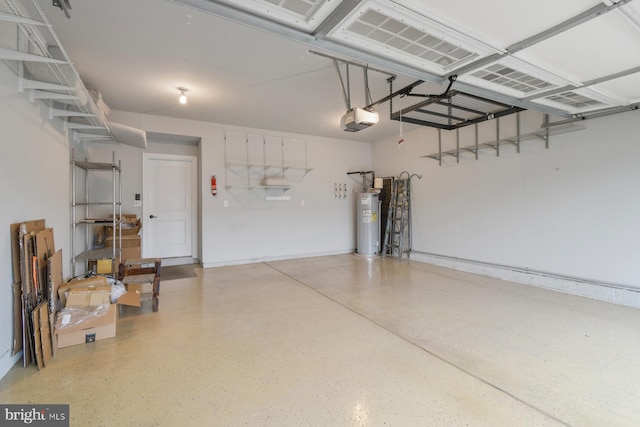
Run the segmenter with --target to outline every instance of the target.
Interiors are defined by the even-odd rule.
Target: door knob
[[[152,215],[150,215],[149,218],[153,219],[154,218],[158,218],[156,216]]]

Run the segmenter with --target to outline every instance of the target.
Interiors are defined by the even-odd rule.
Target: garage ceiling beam
[[[313,33],[314,36],[319,37],[324,37],[330,32],[363,1],[361,0],[343,0],[336,8],[318,27]]]

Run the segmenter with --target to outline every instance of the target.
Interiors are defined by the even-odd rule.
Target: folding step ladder
[[[415,176],[421,179],[420,175],[410,175],[405,170],[392,182],[391,195],[389,203],[389,208],[382,252],[382,256],[394,256],[399,260],[409,256],[411,249],[411,203],[410,184],[411,178]]]

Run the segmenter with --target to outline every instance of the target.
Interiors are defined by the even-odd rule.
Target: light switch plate
[[[140,207],[142,206],[142,202],[139,200],[134,200],[134,207]]]

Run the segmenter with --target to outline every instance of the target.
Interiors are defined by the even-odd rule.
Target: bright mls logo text
[[[4,410],[4,420],[0,420],[0,425],[5,426],[18,425],[55,426],[68,426],[69,405],[0,405]]]

